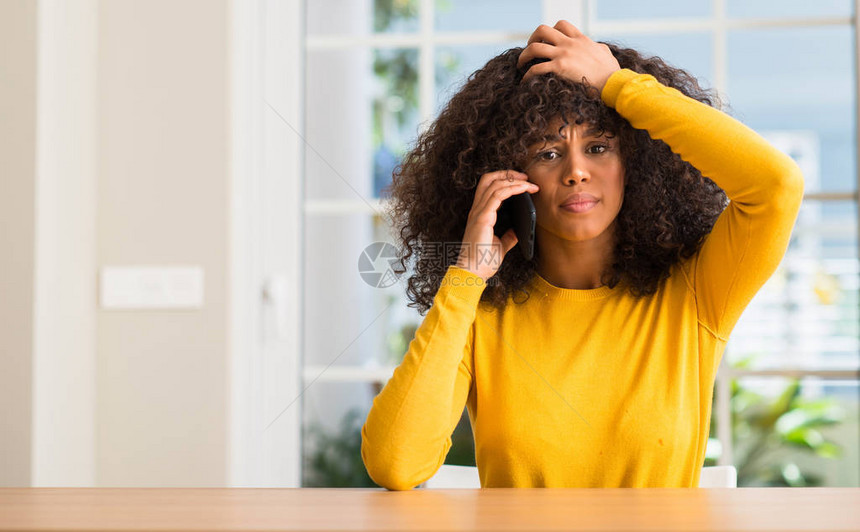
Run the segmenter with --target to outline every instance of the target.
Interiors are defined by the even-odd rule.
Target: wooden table
[[[457,530],[606,530],[611,529],[676,530],[860,530],[860,488],[628,489],[551,489],[417,490],[394,492],[378,489],[125,488],[0,488],[0,530]]]

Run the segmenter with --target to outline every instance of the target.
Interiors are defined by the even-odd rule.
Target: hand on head
[[[531,34],[526,47],[520,55],[517,66],[521,67],[536,58],[544,58],[549,60],[531,66],[521,81],[525,81],[535,75],[553,73],[571,81],[582,82],[584,78],[587,83],[601,91],[610,75],[621,68],[607,45],[595,42],[566,20],[561,20],[553,28],[542,24]]]

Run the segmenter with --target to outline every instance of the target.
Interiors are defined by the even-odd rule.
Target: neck
[[[599,236],[585,241],[574,241],[566,240],[554,234],[543,231],[538,227],[536,233],[539,252],[537,271],[546,281],[557,287],[571,289],[593,289],[602,286],[601,275],[612,262],[614,243],[614,224]]]

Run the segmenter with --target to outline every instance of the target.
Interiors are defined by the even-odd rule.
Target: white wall
[[[224,486],[227,480],[228,402],[228,192],[229,182],[228,29],[227,0],[101,0],[99,14],[99,110],[99,161],[97,265],[199,265],[205,270],[204,308],[190,311],[100,311],[98,333],[97,483],[101,486]]]
[[[267,121],[262,90],[287,91],[285,101],[273,101],[294,124],[299,124],[298,0],[2,0],[0,12],[0,294],[0,486],[159,486],[298,485],[298,416],[290,412],[268,431],[263,428],[298,392],[298,301],[300,226],[297,135]],[[196,311],[98,309],[97,272],[104,266],[199,265],[205,270],[204,306]],[[290,300],[281,308],[281,333],[267,336],[261,291],[266,278],[284,279]],[[269,63],[262,60],[264,48],[248,44],[265,28],[264,3],[275,25],[266,39]],[[254,90],[237,91],[237,79],[254,63],[259,79]],[[282,68],[289,58],[293,69],[268,83],[261,73]],[[242,9],[258,15],[244,27],[235,24],[234,14]],[[271,213],[264,217],[256,214],[263,199]],[[257,386],[267,376],[268,388]]]
[[[33,300],[35,232],[36,97],[36,4],[27,0],[5,0],[0,3],[0,273],[0,397],[0,486],[22,486],[30,483],[32,431],[32,400]]]

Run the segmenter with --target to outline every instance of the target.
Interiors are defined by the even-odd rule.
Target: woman
[[[540,25],[524,49],[509,49],[473,75],[403,161],[393,182],[394,213],[403,242],[403,260],[415,259],[415,275],[409,279],[408,292],[421,311],[429,309],[401,365],[373,403],[362,431],[362,458],[373,481],[392,490],[410,489],[430,478],[443,463],[464,404],[468,407],[476,445],[476,458],[482,487],[697,487],[708,438],[714,379],[728,337],[746,305],[774,272],[786,250],[803,195],[803,178],[796,164],[753,131],[717,109],[691,75],[631,50],[594,42],[565,20],[552,27]],[[535,258],[526,262],[511,231],[495,236],[496,211],[507,197],[530,193],[537,209]],[[457,257],[435,256],[438,242],[457,242]]]

